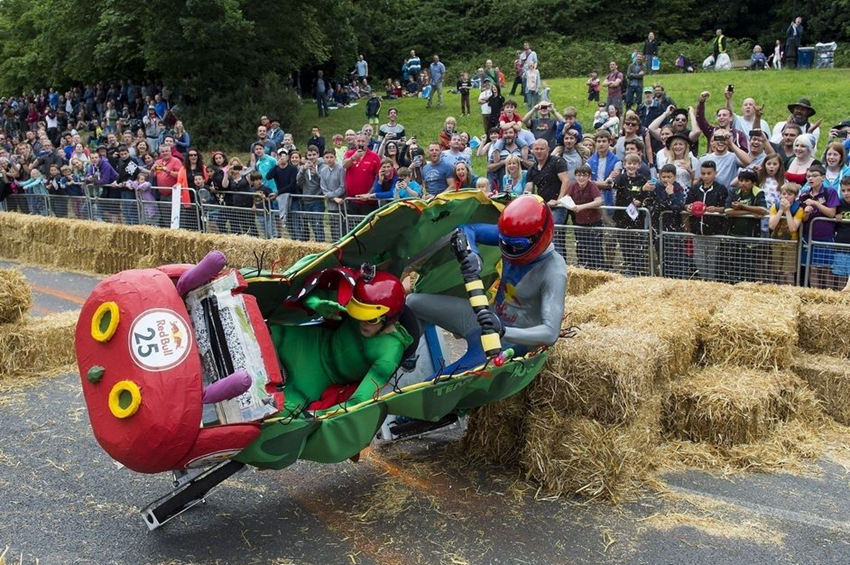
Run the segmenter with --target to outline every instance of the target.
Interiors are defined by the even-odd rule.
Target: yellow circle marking
[[[112,338],[117,328],[119,321],[119,309],[117,304],[112,301],[108,301],[101,304],[96,310],[92,318],[91,327],[91,334],[94,339],[99,342],[106,342]]]
[[[117,418],[122,419],[127,418],[135,414],[139,409],[141,402],[141,395],[140,390],[137,384],[128,380],[123,380],[115,384],[110,391],[108,399],[108,405],[113,415]]]

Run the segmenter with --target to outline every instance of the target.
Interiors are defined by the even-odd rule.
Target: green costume
[[[403,352],[414,340],[399,323],[391,332],[381,332],[371,337],[365,337],[360,333],[358,321],[347,316],[338,328],[319,326],[289,326],[270,324],[271,336],[281,362],[285,368],[288,376],[284,391],[286,409],[291,410],[306,406],[319,399],[323,391],[332,384],[361,383],[345,404],[349,406],[368,400],[389,381],[401,362]]]

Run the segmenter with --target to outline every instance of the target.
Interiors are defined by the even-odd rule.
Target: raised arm
[[[647,132],[656,139],[661,140],[660,131],[662,125],[666,120],[675,108],[672,106],[668,106],[666,110],[649,124],[647,128]]]

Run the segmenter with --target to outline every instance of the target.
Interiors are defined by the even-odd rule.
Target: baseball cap
[[[644,87],[643,89],[643,93],[653,93],[654,91],[655,90],[651,87]]]

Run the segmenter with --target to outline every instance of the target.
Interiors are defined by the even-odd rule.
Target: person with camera
[[[557,110],[551,101],[545,100],[538,103],[528,111],[522,119],[523,123],[528,126],[536,139],[544,139],[548,143],[550,152],[555,148],[559,124],[565,123],[565,119]]]
[[[301,223],[301,232],[297,233],[295,239],[307,240],[309,238],[308,227],[312,229],[314,240],[318,242],[324,242],[324,231],[322,214],[325,210],[323,198],[295,198],[292,206],[309,213],[305,221]],[[300,166],[297,175],[297,182],[301,195],[318,197],[323,196],[321,188],[321,179],[319,173],[319,148],[314,145],[308,145],[306,152],[306,158]]]
[[[845,151],[845,164],[850,165],[850,137],[847,136],[850,134],[850,120],[845,120],[831,128],[829,134],[830,142],[838,142],[843,144]]]
[[[364,133],[358,133],[355,138],[355,147],[346,152],[342,164],[345,170],[346,199],[354,199],[359,195],[368,193],[371,191],[381,166],[381,158],[368,147],[368,136]],[[374,203],[366,202],[357,202],[348,200],[347,212],[357,215],[365,215],[375,209]]]
[[[759,129],[766,132],[771,131],[767,121],[762,118],[764,107],[757,106],[755,100],[750,97],[745,98],[742,103],[742,115],[734,114],[732,99],[734,94],[734,85],[729,84],[725,93],[726,101],[726,108],[733,113],[733,127],[749,135],[751,129]]]
[[[715,172],[714,179],[721,185],[728,188],[737,177],[740,168],[746,167],[751,164],[751,158],[748,153],[736,144],[729,131],[725,129],[717,128],[713,130],[710,146],[711,150],[699,159],[700,166],[709,161],[713,162]]]
[[[696,121],[699,128],[711,144],[715,129],[722,129],[727,131],[728,135],[732,137],[735,145],[740,148],[746,153],[748,150],[748,142],[746,134],[742,131],[733,127],[734,113],[725,105],[717,110],[716,115],[716,125],[711,125],[707,120],[705,114],[705,103],[710,97],[709,91],[703,91],[700,95],[696,112]],[[730,84],[723,93],[727,100],[731,99],[734,91],[734,85]]]

